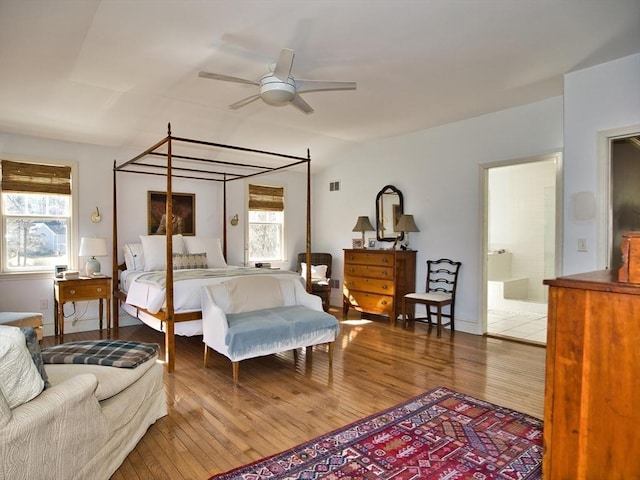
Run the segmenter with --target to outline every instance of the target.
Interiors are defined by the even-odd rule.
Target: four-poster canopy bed
[[[213,258],[208,259],[208,265],[198,265],[203,269],[191,272],[199,278],[193,279],[188,271],[182,270],[174,272],[174,247],[179,243],[177,250],[183,253],[182,237],[173,233],[173,222],[166,221],[166,234],[151,238],[141,238],[146,247],[162,237],[163,272],[144,270],[118,264],[119,245],[118,234],[117,174],[121,172],[148,175],[161,175],[166,177],[166,218],[173,218],[172,183],[174,178],[217,182],[223,185],[223,204],[222,213],[223,237],[219,262],[214,267],[226,267],[227,249],[227,182],[250,178],[306,164],[306,243],[307,265],[311,259],[310,224],[310,154],[304,157],[172,136],[169,123],[167,136],[151,147],[133,158],[119,165],[114,162],[113,177],[113,287],[114,336],[118,334],[120,305],[128,313],[153,327],[165,332],[165,357],[168,372],[173,372],[175,367],[175,340],[176,328],[186,327],[177,334],[194,335],[201,333],[200,287],[208,282],[219,282],[232,276],[257,273],[286,275],[293,272],[270,272],[244,267],[212,268]],[[262,163],[251,163],[219,159],[224,152],[232,152],[261,159]],[[177,304],[175,298],[178,283],[181,287],[180,295],[186,295],[191,297]],[[307,269],[307,289],[311,284],[311,269]],[[207,239],[208,254],[216,247]],[[149,305],[139,298],[154,298]],[[205,244],[201,241],[197,244],[200,251]],[[184,154],[173,151],[184,147]],[[149,266],[151,258],[145,260]],[[160,283],[152,284],[154,280]]]

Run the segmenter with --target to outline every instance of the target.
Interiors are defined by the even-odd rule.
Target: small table
[[[95,300],[99,300],[99,327],[101,332],[103,327],[103,300],[106,300],[106,323],[107,337],[110,338],[111,310],[110,304],[111,294],[111,277],[106,276],[102,277],[81,277],[78,279],[62,279],[58,278],[54,279],[54,319],[55,335],[62,338],[64,334],[64,303],[69,302]]]

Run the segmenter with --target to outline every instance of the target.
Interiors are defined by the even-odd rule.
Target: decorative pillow
[[[125,263],[128,270],[133,271],[144,271],[144,252],[142,243],[136,243],[134,244],[125,244],[123,247]]]
[[[44,381],[38,371],[32,359],[26,344],[26,340],[19,328],[0,325],[0,389],[8,405],[12,409],[29,401],[41,393],[44,387]]]
[[[221,243],[219,238],[211,237],[187,236],[183,238],[185,247],[185,253],[192,253],[205,252],[207,255],[208,268],[221,268],[227,266],[226,262],[222,253]]]
[[[312,281],[322,280],[326,280],[327,265],[311,265],[311,277]],[[307,275],[307,265],[305,262],[301,262],[301,275],[306,281]]]
[[[181,254],[173,253],[173,270],[188,269],[204,269],[208,268],[207,259],[207,253]]]
[[[143,248],[144,260],[144,271],[151,271],[164,270],[166,267],[166,239],[164,235],[141,235],[140,237]],[[180,233],[172,236],[173,253],[185,253],[184,246],[183,237]]]
[[[19,327],[26,340],[26,344],[33,362],[42,378],[44,382],[44,389],[48,388],[51,386],[48,380],[47,373],[45,369],[40,346],[35,330],[31,327]]]

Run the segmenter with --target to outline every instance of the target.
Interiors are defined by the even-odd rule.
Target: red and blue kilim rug
[[[423,479],[432,480],[541,479],[542,447],[542,420],[444,388],[437,388],[401,404],[273,456],[213,477],[209,480],[317,480],[392,479],[396,480]]]

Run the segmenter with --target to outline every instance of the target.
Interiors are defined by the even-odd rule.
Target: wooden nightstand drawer
[[[61,289],[61,296],[67,301],[71,301],[90,300],[99,297],[109,298],[109,288],[105,285],[75,285],[73,286],[69,286]]]

